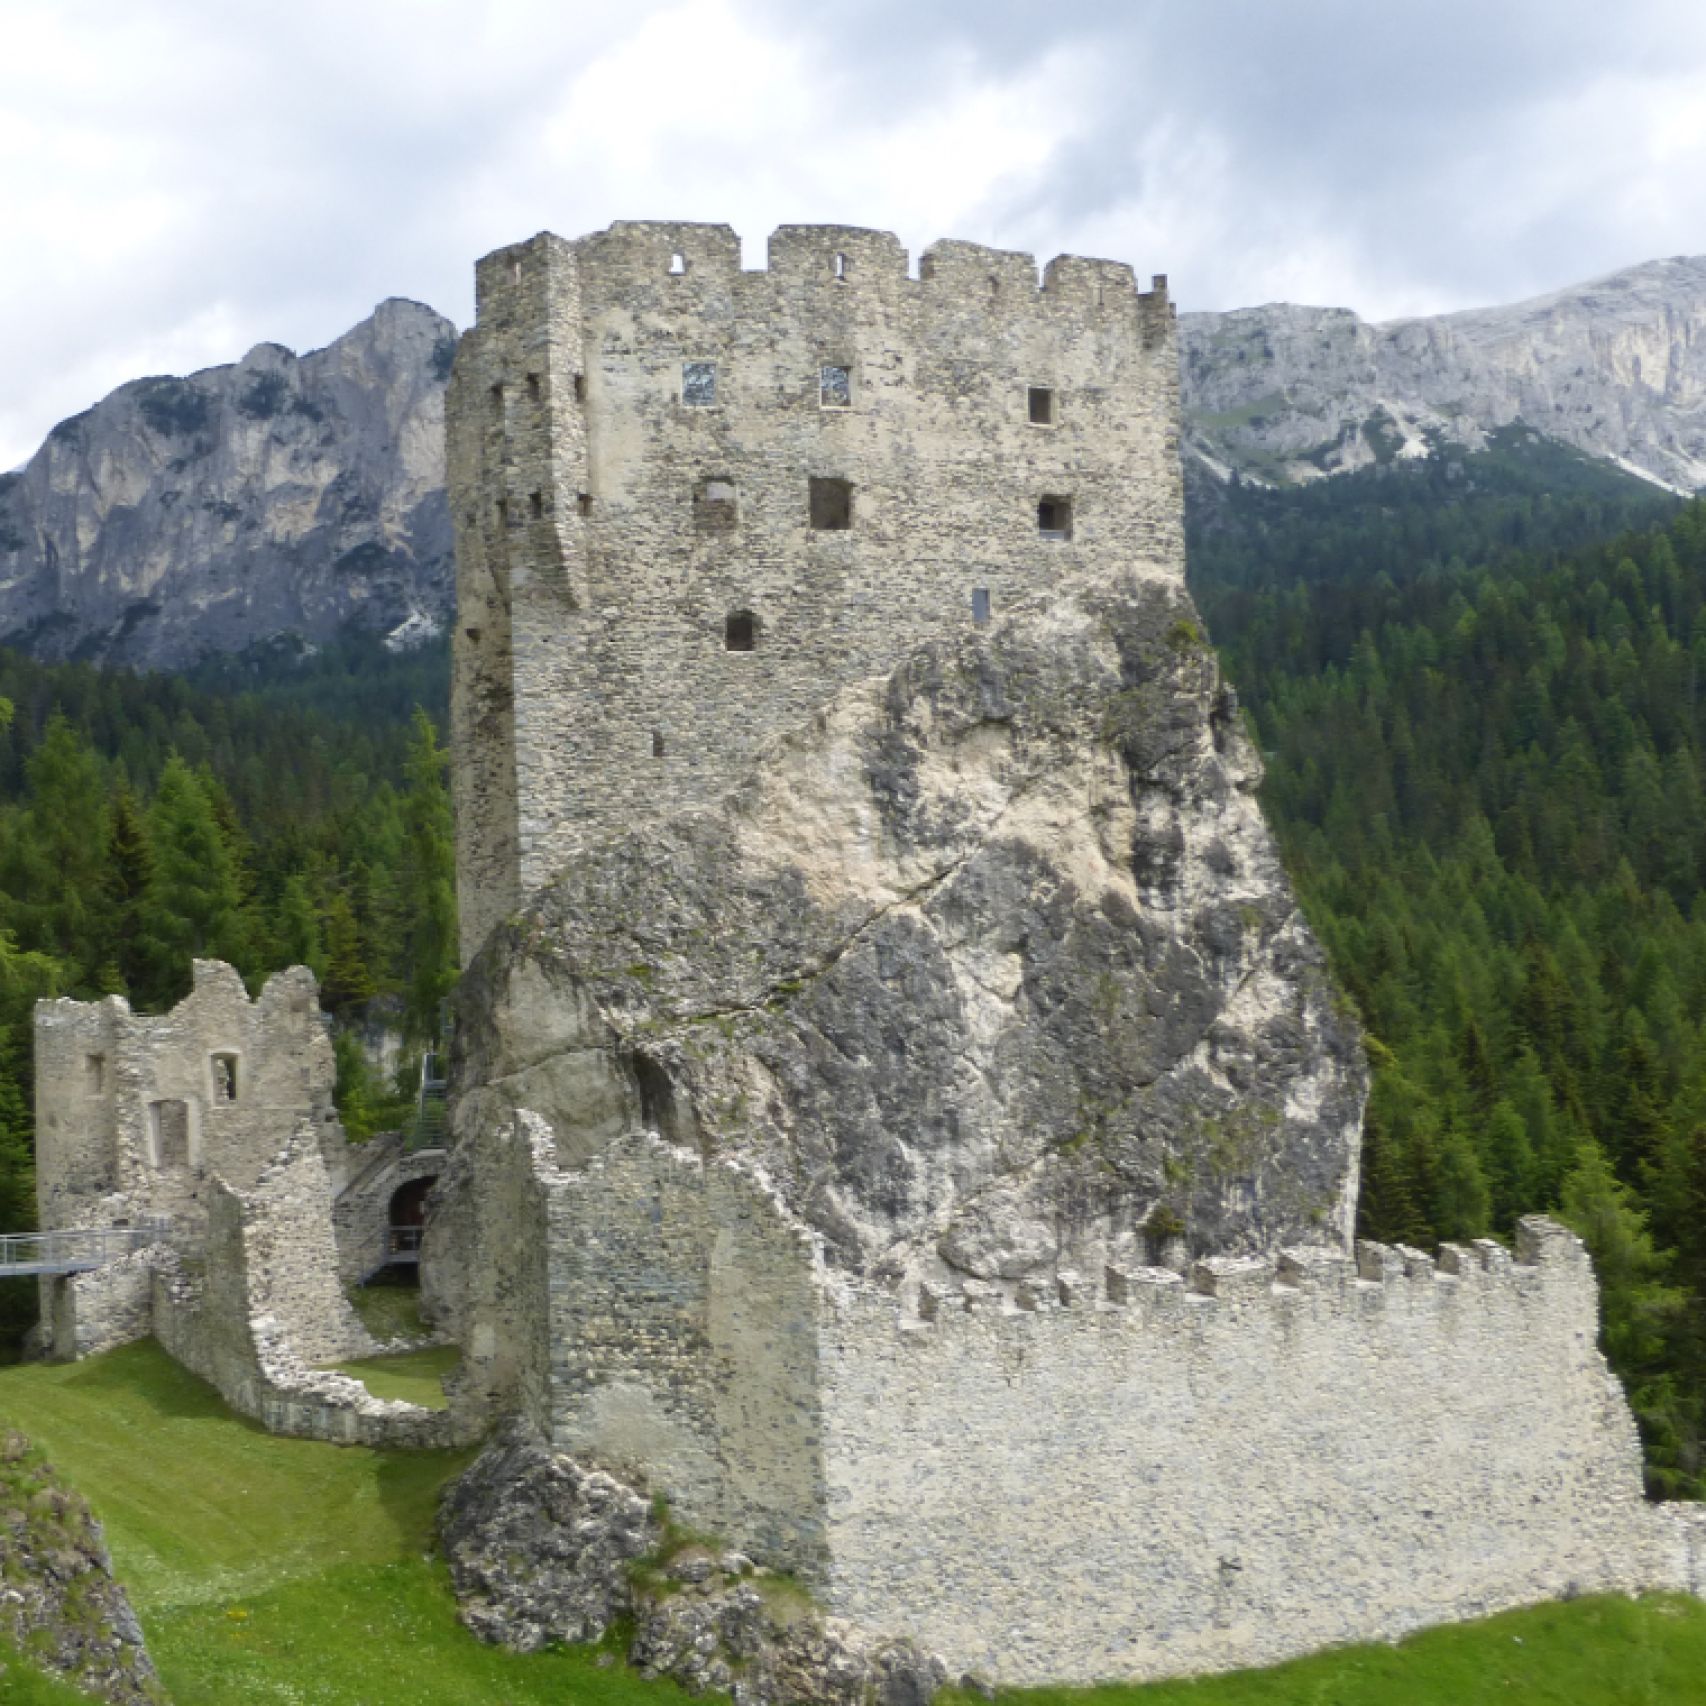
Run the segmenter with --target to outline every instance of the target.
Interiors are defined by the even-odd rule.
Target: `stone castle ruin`
[[[1596,1288],[1581,1244],[1552,1222],[1434,1256],[1354,1241],[1364,1053],[1278,861],[1254,795],[1261,771],[1184,585],[1175,330],[1163,279],[1143,293],[1125,266],[936,244],[913,272],[891,236],[836,227],[784,227],[753,272],[726,226],[623,224],[572,243],[545,234],[480,262],[477,321],[457,354],[447,425],[459,575],[452,714],[463,953],[447,1154],[436,1160],[421,1263],[426,1308],[462,1352],[448,1413],[395,1414],[319,1368],[351,1341],[343,1295],[395,1172],[350,1178],[307,974],[283,973],[253,1005],[220,967],[165,1021],[65,1002],[43,1005],[43,1225],[170,1219],[169,1237],[46,1291],[53,1349],[69,1356],[148,1330],[271,1425],[338,1438],[471,1438],[495,1426],[667,1502],[672,1519],[805,1584],[827,1611],[1005,1683],[1151,1677],[1225,1669],[1581,1590],[1706,1589],[1706,1531],[1697,1514],[1644,1504],[1633,1420],[1596,1346]],[[580,1544],[567,1517],[526,1567],[543,1580]]]
[[[380,1350],[352,1309],[345,1289],[381,1262],[396,1199],[409,1200],[442,1155],[405,1153],[395,1138],[358,1150],[349,1145],[333,1105],[334,1061],[313,977],[304,967],[277,974],[252,1002],[237,972],[221,962],[197,961],[192,992],[167,1015],[134,1015],[125,999],[43,1001],[36,1014],[38,1220],[44,1232],[76,1238],[87,1229],[134,1233],[127,1252],[95,1265],[73,1260],[41,1278],[42,1348],[50,1357],[80,1358],[150,1334],[235,1406],[279,1431],[346,1441],[444,1443],[455,1431],[447,1415],[370,1397],[359,1383],[324,1366]]]

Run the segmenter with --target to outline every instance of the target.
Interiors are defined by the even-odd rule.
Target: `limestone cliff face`
[[[1397,457],[1425,455],[1430,434],[1480,449],[1491,431],[1516,422],[1686,492],[1706,484],[1706,256],[1653,261],[1527,303],[1371,325],[1347,310],[1276,305],[1226,313],[1184,315],[1180,322],[1187,442],[1209,465],[1273,480],[1304,480]]]
[[[701,1152],[740,1157],[766,1176],[844,1270],[930,1286],[1015,1288],[1120,1263],[1343,1239],[1350,1231],[1365,1073],[1357,1030],[1336,1003],[1254,800],[1258,766],[1185,593],[1169,580],[1130,580],[1017,612],[1001,625],[919,648],[893,674],[842,691],[806,728],[770,747],[719,805],[589,849],[525,913],[497,930],[463,982],[455,1130],[464,1139],[527,1106],[552,1123],[562,1165],[577,1166],[638,1123]]]
[[[55,429],[23,470],[0,478],[0,637],[46,656],[80,655],[135,665],[174,667],[288,632],[320,640],[353,620],[404,640],[438,631],[450,611],[451,545],[444,487],[443,396],[456,333],[448,321],[420,304],[393,299],[331,346],[300,358],[278,345],[260,344],[238,363],[188,376],[137,380]]]

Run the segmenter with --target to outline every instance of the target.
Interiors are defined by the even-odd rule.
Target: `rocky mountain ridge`
[[[136,666],[175,668],[287,632],[311,642],[331,637],[352,621],[407,642],[440,631],[451,605],[451,539],[444,483],[443,407],[456,328],[425,305],[393,298],[327,348],[299,357],[277,344],[260,344],[233,365],[127,383],[89,410],[58,424],[23,470],[0,477],[0,638],[48,658],[83,656]]]
[[[180,378],[139,379],[56,427],[24,469],[0,477],[0,639],[46,657],[81,656],[136,666],[175,668],[287,634],[318,642],[354,621],[404,644],[441,631],[452,604],[451,540],[444,484],[443,406],[456,329],[428,306],[394,299],[327,348],[302,356],[262,343],[236,363]],[[1517,422],[1649,480],[1687,492],[1706,485],[1706,256],[1657,260],[1517,305],[1372,324],[1347,309],[1280,305],[1180,316],[1186,452],[1205,470],[1284,484],[1424,456],[1437,441],[1484,449],[1492,434]]]
[[[1706,256],[1653,261],[1518,304],[1371,325],[1347,309],[1280,305],[1180,316],[1186,449],[1223,477],[1232,471],[1283,485],[1426,454],[1434,439],[1484,449],[1490,433],[1516,422],[1660,484],[1688,493],[1706,485]]]

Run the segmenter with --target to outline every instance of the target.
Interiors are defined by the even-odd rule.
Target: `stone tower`
[[[726,792],[767,739],[802,722],[845,682],[882,673],[919,642],[998,617],[1011,602],[1102,569],[1182,579],[1176,349],[1164,278],[1141,294],[1127,265],[1059,257],[1039,277],[1031,256],[947,241],[929,248],[911,277],[905,252],[889,234],[832,226],[783,227],[770,239],[767,269],[743,271],[737,235],[724,225],[622,223],[571,243],[549,234],[491,253],[477,267],[477,323],[460,346],[449,401],[449,473],[459,562],[453,705],[464,958],[587,843]]]

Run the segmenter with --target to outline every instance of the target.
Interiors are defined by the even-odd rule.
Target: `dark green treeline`
[[[1529,491],[1479,459],[1406,482],[1372,477],[1305,498],[1234,492],[1192,560],[1198,591],[1269,767],[1263,797],[1308,913],[1368,1028],[1374,1073],[1359,1220],[1364,1235],[1422,1245],[1507,1231],[1518,1214],[1558,1211],[1588,1239],[1604,1286],[1604,1341],[1638,1412],[1655,1493],[1700,1496],[1706,1401],[1706,506],[1682,508],[1667,525],[1563,553],[1559,546],[1658,496],[1607,490],[1607,477],[1549,446],[1546,490]],[[1413,527],[1410,551],[1387,548]]]
[[[445,760],[433,717],[409,704],[424,701],[442,715],[444,652],[393,660],[374,643],[351,641],[332,655],[245,682],[224,664],[214,692],[180,679],[40,663],[0,650],[0,1231],[33,1225],[30,1014],[38,996],[125,994],[140,1010],[163,1011],[187,992],[191,958],[210,955],[234,962],[254,990],[272,970],[305,962],[320,976],[323,1003],[336,1019],[355,1021],[381,996],[393,1020],[415,1039],[430,1035],[454,977],[453,851]],[[353,1137],[399,1113],[400,1087],[372,1083],[352,1034],[339,1034],[340,1101]],[[22,1292],[0,1306],[0,1336],[30,1311]]]

